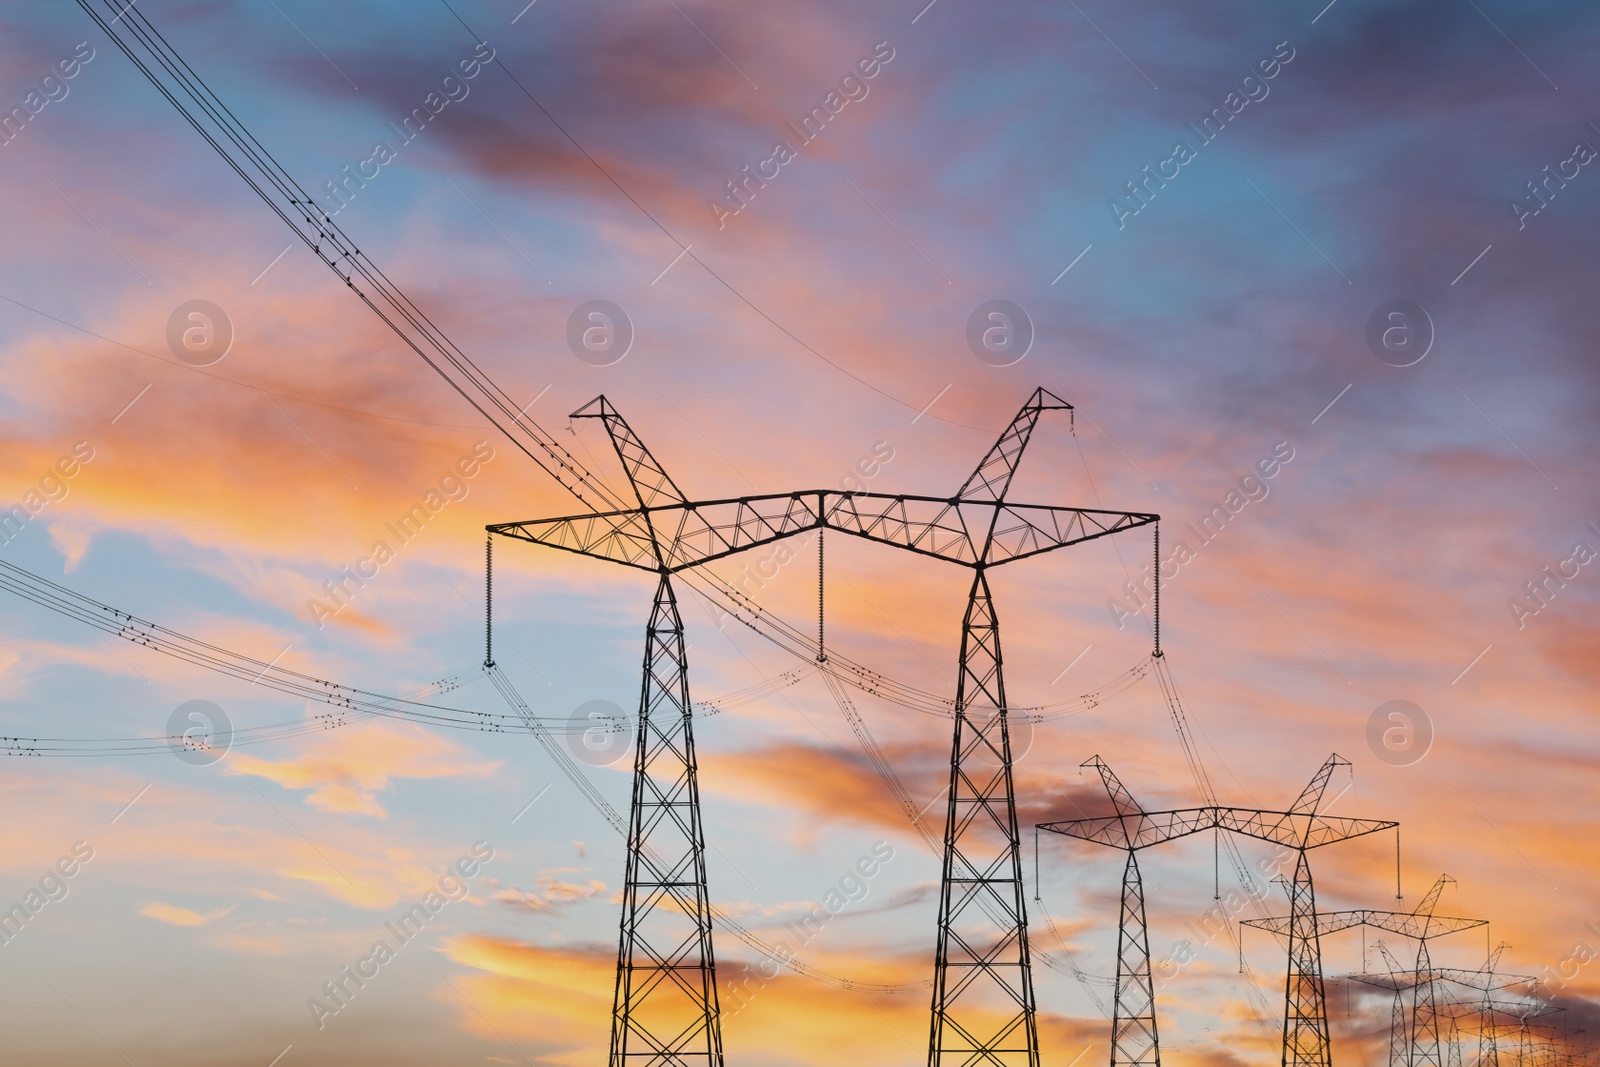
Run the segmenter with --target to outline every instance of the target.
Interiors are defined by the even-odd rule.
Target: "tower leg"
[[[1113,1031],[1110,1067],[1159,1067],[1160,1058],[1142,879],[1137,863],[1137,853],[1130,848],[1124,873],[1119,924],[1117,970],[1113,1014]]]
[[[662,573],[648,626],[633,784],[609,1067],[722,1067],[723,1059],[712,938],[682,622],[669,576]]]
[[[1405,1067],[1408,1056],[1407,1050],[1409,1029],[1405,1012],[1403,994],[1400,989],[1396,989],[1394,994],[1391,1017],[1391,1039],[1388,1063],[1390,1067]]]
[[[1480,1031],[1480,1049],[1479,1064],[1483,1067],[1500,1067],[1499,1046],[1497,1038],[1498,1021],[1495,1017],[1490,994],[1486,991],[1484,999],[1484,1006]]]
[[[1283,1067],[1331,1067],[1329,1035],[1313,885],[1306,853],[1299,850],[1293,881],[1289,884],[1290,905],[1289,960],[1286,988],[1283,1058]]]
[[[963,625],[942,872],[929,1055],[929,1067],[1039,1067],[1038,1043],[1030,962],[998,624],[985,572],[977,569]]]
[[[1436,991],[1431,972],[1431,962],[1425,938],[1419,940],[1416,968],[1419,978],[1414,994],[1410,1067],[1444,1067],[1441,1056]]]

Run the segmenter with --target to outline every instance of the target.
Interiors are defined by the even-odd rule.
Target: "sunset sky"
[[[692,498],[842,487],[854,471],[874,492],[952,494],[1037,386],[1076,406],[1039,423],[1012,500],[1162,514],[1162,645],[1218,797],[1241,807],[1286,807],[1334,751],[1331,813],[1401,822],[1401,901],[1391,833],[1314,852],[1319,908],[1410,908],[1446,873],[1439,912],[1492,922],[1431,946],[1435,963],[1474,968],[1504,939],[1506,971],[1555,976],[1568,1027],[1600,1033],[1599,839],[1600,524],[1595,228],[1600,224],[1600,19],[1590,5],[1492,0],[1068,3],[470,0],[230,3],[141,0],[138,9],[372,260],[515,401],[616,490],[626,483],[599,425],[567,416],[603,392]],[[0,559],[172,630],[318,678],[500,715],[510,710],[483,674],[484,525],[583,510],[405,346],[265,206],[74,2],[0,9],[0,435]],[[530,737],[360,717],[324,730],[326,707],[196,668],[6,596],[0,599],[0,735],[61,738],[162,737],[180,704],[210,700],[239,728],[298,721],[307,729],[203,763],[169,753],[0,762],[0,912],[46,898],[0,948],[8,1063],[79,1065],[597,1064],[606,1056],[624,851],[619,837]],[[939,865],[901,814],[815,674],[697,721],[711,900],[761,937],[777,940],[882,841],[894,857],[800,955],[829,974],[913,991],[861,995],[784,972],[723,1021],[730,1067],[926,1063]],[[1105,1062],[1120,854],[1047,836],[1033,901],[1033,824],[1099,810],[1098,754],[1149,809],[1202,802],[1160,688],[1150,676],[1083,711],[1014,731],[1033,944],[1092,979],[1035,964],[1044,1063]],[[503,540],[495,554],[495,658],[539,715],[565,721],[591,700],[635,708],[651,575]],[[1154,958],[1194,954],[1157,992],[1170,1067],[1277,1064],[1284,949],[1261,931],[1233,938],[1202,936],[1214,893],[1212,843],[1203,837],[1143,855]],[[1014,706],[1072,702],[1148,660],[1151,616],[1130,594],[1152,552],[1147,528],[1001,567],[992,576]],[[906,684],[953,696],[967,571],[844,537],[828,538],[828,647]],[[804,665],[682,588],[694,699],[715,702]],[[943,812],[951,722],[857,692],[854,700],[915,800]],[[1335,1060],[1387,1063],[1389,997],[1334,979],[1364,969],[1360,933],[1324,942]],[[308,1005],[466,858],[468,886],[333,1016]],[[814,547],[714,565],[808,633],[818,611]],[[624,310],[633,339],[622,358],[579,358],[569,320],[596,299]],[[190,301],[221,309],[232,344],[207,366],[180,339]],[[974,348],[990,300],[1025,311],[1025,353]],[[393,551],[342,607],[326,591],[382,541]],[[583,766],[611,805],[627,808],[628,760]],[[1390,700],[1420,708],[1412,749],[1384,748]],[[718,931],[721,976],[740,980],[761,957]],[[431,492],[442,504],[410,540],[390,530]],[[438,100],[420,134],[401,122]]]

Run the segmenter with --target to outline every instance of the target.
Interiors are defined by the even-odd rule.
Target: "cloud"
[[[265,778],[289,790],[311,790],[306,800],[313,806],[329,812],[356,813],[384,819],[387,815],[377,796],[388,789],[393,779],[484,778],[502,765],[502,761],[487,761],[472,755],[453,742],[412,724],[371,723],[346,731],[320,735],[316,746],[307,745],[301,755],[275,761],[235,752],[223,764],[227,773]]]
[[[468,1001],[487,1019],[475,1019],[470,1008],[462,1013],[462,1024],[471,1029],[487,1026],[514,1036],[539,1037],[566,1054],[586,1050],[602,1052],[608,1040],[608,1023],[615,984],[616,950],[603,948],[549,949],[514,940],[483,936],[452,938],[444,947],[448,958],[477,972],[465,980]]]
[[[864,823],[912,833],[910,822],[864,756],[797,743],[785,742],[735,753],[719,753],[703,757],[702,788],[715,794],[793,811],[798,809],[839,822]]]
[[[237,906],[231,906],[202,914],[183,907],[152,901],[139,910],[141,914],[175,926],[192,927],[207,925],[231,913]]]
[[[724,956],[719,959],[719,995],[724,1015],[724,1042],[731,1056],[776,1057],[794,1064],[829,1064],[851,1056],[885,1064],[925,1058],[928,1006],[922,982],[928,974],[926,955],[824,953],[815,945],[808,947],[807,962],[866,983],[910,983],[915,991],[904,995],[865,994],[839,989],[785,971],[769,980],[757,969]],[[461,1008],[463,1024],[473,1029],[549,1040],[557,1062],[576,1062],[583,1056],[603,1055],[609,1036],[607,1025],[615,979],[616,952],[611,947],[553,948],[505,938],[471,936],[454,939],[445,947],[449,958],[478,972],[458,981],[483,1018],[476,1018],[470,1008]],[[1104,1024],[1079,1021],[1044,1011],[1039,1014],[1043,1043],[1052,1051],[1079,1047]]]
[[[493,895],[494,899],[513,906],[536,912],[553,913],[567,905],[593,899],[605,893],[607,885],[601,880],[591,879],[584,883],[562,881],[545,872],[535,878],[533,891],[528,891],[516,886],[498,889]]]

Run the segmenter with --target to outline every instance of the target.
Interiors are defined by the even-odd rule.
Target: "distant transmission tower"
[[[1118,945],[1113,1006],[1110,1060],[1112,1067],[1160,1067],[1160,1051],[1143,884],[1137,857],[1141,849],[1170,839],[1157,834],[1145,835],[1144,810],[1110,768],[1097,754],[1080,766],[1095,766],[1116,812],[1116,824],[1107,824],[1095,840],[1110,839],[1127,852],[1122,881],[1117,940]],[[1054,829],[1069,836],[1078,836],[1067,829]]]
[[[1144,812],[1097,757],[1090,763],[1098,766],[1118,812],[1113,816],[1039,824],[1039,829],[1129,851],[1130,859],[1138,849],[1207,831],[1226,831],[1295,849],[1296,863],[1293,878],[1286,882],[1292,906],[1286,930],[1289,940],[1289,968],[1286,980],[1283,1067],[1331,1067],[1324,983],[1321,966],[1313,885],[1307,854],[1310,849],[1397,827],[1392,821],[1330,817],[1317,812],[1334,767],[1350,765],[1336,754],[1328,758],[1288,811],[1211,806],[1155,812]],[[1128,922],[1144,923],[1142,882],[1125,878],[1120,922],[1117,996],[1133,998],[1113,1013],[1120,1026],[1132,1027],[1131,1033],[1115,1033],[1112,1047],[1112,1067],[1155,1062],[1158,1056],[1146,932],[1128,933]],[[1144,1013],[1148,1013],[1148,1048],[1143,1039]],[[1130,1051],[1141,1059],[1116,1059]]]
[[[1459,1031],[1461,1018],[1477,1017],[1480,1048],[1475,1067],[1500,1067],[1500,1049],[1496,1035],[1506,1028],[1496,1020],[1501,1016],[1538,1015],[1549,1011],[1545,1005],[1515,1007],[1494,999],[1492,993],[1520,986],[1531,986],[1538,980],[1532,975],[1507,974],[1497,970],[1500,957],[1509,946],[1503,941],[1489,954],[1482,968],[1472,969],[1426,966],[1414,970],[1403,967],[1380,940],[1376,945],[1388,968],[1388,973],[1371,973],[1348,976],[1354,981],[1390,991],[1394,997],[1390,1062],[1393,1067],[1407,1067],[1415,1032],[1416,992],[1426,986],[1435,987],[1442,983],[1461,986],[1483,993],[1477,1002],[1459,1002],[1435,990],[1427,1009],[1449,1024],[1448,1038],[1445,1042],[1449,1067],[1460,1067]],[[1413,1012],[1405,1013],[1402,1000],[1406,991],[1413,991]]]
[[[1428,946],[1431,939],[1488,925],[1487,920],[1440,916],[1433,914],[1445,886],[1454,880],[1442,874],[1412,912],[1397,912],[1366,909],[1321,913],[1315,917],[1319,936],[1361,926],[1374,928],[1413,939],[1417,942],[1416,983],[1412,986],[1413,1000],[1404,1046],[1406,1050],[1405,1067],[1453,1067],[1445,1062],[1440,1029],[1441,1015]],[[1290,916],[1244,920],[1241,925],[1284,935],[1289,934]],[[1391,1065],[1398,1054],[1391,1041]],[[1399,1011],[1399,994],[1397,990],[1395,1011]]]

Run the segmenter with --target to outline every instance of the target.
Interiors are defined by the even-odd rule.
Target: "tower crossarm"
[[[1453,968],[1434,968],[1433,973],[1439,979],[1482,991],[1501,990],[1525,985],[1530,987],[1539,980],[1534,976],[1497,973]]]
[[[698,502],[674,503],[627,510],[489,525],[489,532],[650,571],[678,571],[769,543],[819,526],[819,505],[823,494],[813,491]],[[652,530],[661,543],[663,559],[658,563],[653,549]]]
[[[1350,980],[1361,984],[1396,992],[1410,989],[1426,978],[1425,974],[1421,979],[1411,971],[1392,974],[1353,974],[1345,976]],[[1245,925],[1259,926],[1258,920],[1246,920]]]
[[[1364,924],[1413,939],[1430,938],[1463,931],[1488,925],[1488,920],[1459,917],[1415,914],[1409,916],[1402,914],[1383,912],[1369,912]]]
[[[1130,814],[1039,824],[1042,830],[1113,847],[1139,849],[1210,829],[1221,829],[1276,844],[1308,849],[1397,827],[1394,821],[1332,817],[1255,809],[1207,807]]]
[[[827,490],[810,490],[705,501],[668,502],[634,509],[489,525],[490,532],[651,571],[679,571],[813,529],[822,527],[969,567],[994,566],[1159,521],[1157,515],[1064,507]],[[651,532],[661,545],[662,560],[656,561]]]
[[[1041,830],[1098,844],[1129,850],[1136,850],[1194,834],[1219,825],[1219,808],[1207,807],[1148,813],[1144,812],[1039,824]]]
[[[1219,825],[1223,829],[1268,842],[1300,849],[1309,849],[1395,828],[1399,825],[1395,821],[1334,817],[1312,814],[1288,813],[1255,809],[1223,808],[1219,810]]]
[[[1537,980],[1533,975],[1490,975],[1480,972],[1456,968],[1436,967],[1424,972],[1404,971],[1387,974],[1350,974],[1348,978],[1359,983],[1389,990],[1409,989],[1416,985],[1430,980],[1448,982],[1484,992],[1501,990],[1521,985],[1530,985]],[[1269,920],[1246,920],[1244,924],[1264,929],[1270,929],[1261,924]]]
[[[967,499],[834,491],[824,496],[823,517],[826,527],[969,567],[1000,565],[1111,534],[1158,522],[1159,515]]]
[[[1325,935],[1360,926],[1367,926],[1414,939],[1440,936],[1486,925],[1488,920],[1400,913],[1361,909],[1356,910],[1319,913],[1317,917],[1318,935]],[[1244,920],[1244,924],[1274,933],[1287,933],[1290,919],[1287,915]]]
[[[1289,916],[1275,916],[1250,919],[1239,921],[1241,925],[1280,935],[1290,934],[1293,918]],[[1331,914],[1318,914],[1317,919],[1317,934],[1321,936],[1360,925],[1360,921],[1348,921],[1348,912],[1341,917],[1347,921],[1330,921],[1336,918]]]
[[[1529,1018],[1545,1016],[1564,1012],[1567,1008],[1551,1003],[1532,1004],[1509,1001],[1485,1001],[1471,1006],[1473,1011],[1485,1017],[1486,1022],[1494,1020],[1496,1016],[1505,1018],[1516,1025]]]

